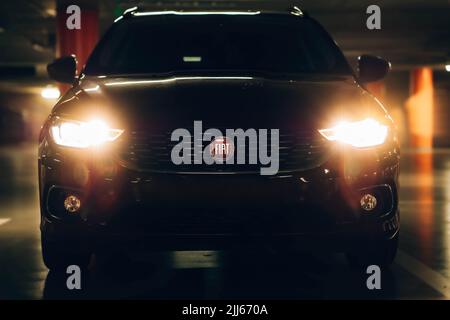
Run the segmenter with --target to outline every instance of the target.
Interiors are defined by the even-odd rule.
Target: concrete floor
[[[382,271],[381,290],[369,291],[366,287],[367,274],[349,269],[342,255],[299,255],[293,259],[279,255],[270,256],[252,253],[196,252],[170,252],[127,259],[116,257],[95,260],[89,272],[83,273],[82,290],[74,292],[66,289],[66,275],[49,273],[41,261],[39,231],[36,159],[36,149],[34,145],[0,147],[0,299],[83,298],[247,298],[331,299],[335,298],[412,299],[450,299],[450,150],[436,150],[432,153],[422,152],[402,152],[401,203],[402,224],[400,250],[395,263],[389,271]]]

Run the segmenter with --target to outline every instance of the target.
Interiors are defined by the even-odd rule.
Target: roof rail
[[[137,7],[139,6],[134,6],[136,7],[132,7],[125,10],[122,15],[125,17],[127,17],[131,16],[136,12],[137,12],[139,8]]]
[[[132,7],[125,10],[124,11],[121,16],[116,19],[115,22],[116,22],[124,18],[128,18],[134,16],[140,10],[142,10],[142,7],[134,6],[136,7]],[[290,6],[287,11],[291,14],[297,16],[303,17],[308,15],[307,13],[298,6]],[[185,11],[181,9],[176,11],[171,10],[165,11],[156,11],[159,13],[163,12],[172,13],[178,12],[182,13]],[[250,10],[246,10],[249,12],[250,14]],[[145,11],[143,14],[142,15],[145,15]],[[245,12],[244,10],[241,12]],[[141,14],[140,12],[139,15],[141,15]]]
[[[306,15],[306,11],[305,13],[304,11],[300,9],[301,8],[297,6],[293,6],[289,8],[289,12],[294,15],[302,17]]]
[[[115,23],[125,18],[128,18],[134,15],[134,13],[138,11],[139,8],[136,5],[135,7],[129,8],[124,11],[121,16],[118,17],[114,20],[114,24]]]

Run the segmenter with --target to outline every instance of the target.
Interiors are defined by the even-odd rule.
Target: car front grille
[[[229,173],[260,172],[260,168],[270,166],[260,164],[259,159],[257,164],[249,164],[249,151],[248,142],[245,148],[245,164],[237,164],[237,149],[234,153],[234,164],[194,164],[194,157],[192,151],[191,158],[191,164],[184,164],[176,165],[172,162],[171,155],[172,148],[180,141],[171,141],[171,132],[155,133],[148,133],[140,131],[134,131],[129,133],[127,140],[120,152],[119,158],[126,167],[142,171],[185,173]],[[279,136],[279,173],[310,169],[318,166],[324,162],[329,150],[329,144],[319,133],[309,132],[284,132],[280,129]],[[210,145],[210,141],[196,141],[203,150]],[[271,143],[269,138],[267,149],[270,157]]]

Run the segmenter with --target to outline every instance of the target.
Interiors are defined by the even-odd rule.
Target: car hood
[[[271,79],[256,77],[202,77],[175,77],[163,78],[141,77],[85,77],[62,98],[54,109],[54,115],[82,120],[95,117],[102,117],[117,127],[136,130],[153,128],[170,129],[181,127],[192,127],[194,120],[203,121],[203,128],[270,128],[315,129],[329,126],[341,119],[356,119],[371,116],[378,117],[388,117],[381,104],[356,83],[353,77],[320,76],[290,79]]]

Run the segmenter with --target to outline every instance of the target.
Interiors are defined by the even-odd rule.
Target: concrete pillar
[[[422,67],[411,70],[410,79],[410,96],[406,103],[406,107],[408,123],[408,127],[410,135],[410,144],[412,147],[425,148],[431,148],[433,140],[433,78],[432,69],[427,67]]]

